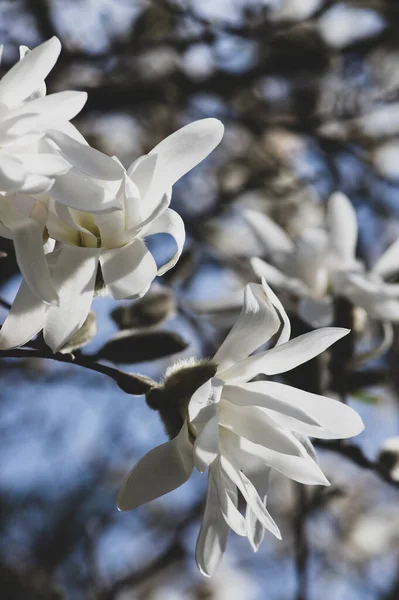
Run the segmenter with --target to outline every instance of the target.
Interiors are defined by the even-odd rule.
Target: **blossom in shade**
[[[264,276],[274,288],[298,300],[297,310],[300,317],[310,325],[316,327],[332,324],[333,320],[333,297],[344,297],[365,310],[369,317],[379,320],[395,322],[399,320],[399,285],[385,282],[386,278],[399,271],[399,240],[393,243],[369,271],[355,256],[358,232],[356,213],[347,197],[341,193],[334,193],[328,201],[326,227],[305,229],[294,241],[273,221],[267,216],[257,211],[247,210],[243,215],[263,247],[265,255],[270,262],[254,257],[251,262],[254,271],[260,278]]]
[[[242,313],[209,365],[209,376],[187,400],[179,404],[183,426],[173,439],[153,449],[138,462],[126,478],[119,493],[117,502],[119,510],[129,510],[175,489],[189,478],[194,468],[201,472],[208,470],[208,493],[196,550],[197,565],[203,574],[209,576],[214,572],[224,553],[230,529],[247,538],[255,551],[259,548],[265,528],[280,539],[280,530],[265,506],[271,471],[276,471],[295,481],[305,484],[330,485],[319,466],[309,437],[332,439],[346,438],[359,434],[363,429],[362,420],[352,408],[334,399],[304,391],[277,381],[252,381],[257,375],[278,376],[312,359],[348,333],[344,328],[321,328],[290,340],[290,322],[279,300],[263,279],[262,284],[246,285]],[[183,366],[190,380],[196,380],[196,368],[204,374],[204,362],[192,367]],[[277,338],[274,347],[252,354],[274,336]],[[238,491],[245,500],[246,508],[243,515],[238,508]],[[169,401],[179,396],[177,385]],[[176,382],[176,372],[169,377]],[[164,386],[169,386],[167,377]]]
[[[180,216],[169,207],[173,184],[206,157],[219,143],[223,134],[223,125],[217,119],[204,119],[185,126],[161,142],[148,154],[135,161],[126,172],[115,159],[113,163],[123,170],[123,179],[116,196],[117,210],[104,213],[83,212],[60,204],[50,197],[46,205],[46,231],[49,239],[58,242],[55,250],[46,255],[46,260],[59,301],[59,305],[50,305],[32,290],[31,281],[38,272],[26,275],[0,333],[0,349],[23,345],[43,328],[44,339],[54,352],[58,351],[83,324],[89,312],[96,284],[100,280],[109,294],[115,299],[136,298],[145,294],[155,277],[163,274],[175,265],[182,251],[185,238],[184,224]],[[175,239],[177,249],[172,259],[159,268],[143,240],[156,233],[168,233]],[[86,157],[86,149],[70,137],[66,145],[64,135],[62,152],[65,156],[86,165],[86,172],[100,170],[104,155]],[[51,136],[56,143],[59,136],[54,132]]]

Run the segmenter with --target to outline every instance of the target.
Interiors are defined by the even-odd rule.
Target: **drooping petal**
[[[220,463],[221,467],[230,479],[238,488],[246,501],[257,518],[265,528],[266,528],[279,539],[281,539],[281,535],[279,529],[264,505],[255,488],[251,482],[245,474],[237,469],[226,457],[221,456]]]
[[[176,243],[177,249],[173,257],[158,270],[158,276],[162,275],[172,268],[177,262],[182,252],[185,240],[185,228],[183,220],[178,213],[171,209],[167,208],[164,212],[151,223],[145,230],[143,234],[145,237],[159,233],[165,233],[171,235],[174,239]]]
[[[243,516],[237,508],[238,504],[237,491],[236,487],[220,468],[220,457],[210,466],[210,473],[213,477],[219,502],[220,509],[225,520],[229,526],[237,535],[245,537],[247,533],[245,520]]]
[[[266,254],[269,254],[275,258],[277,254],[291,254],[294,250],[294,245],[287,233],[268,216],[258,211],[250,210],[244,210],[243,216],[262,245]]]
[[[204,513],[199,534],[197,539],[195,555],[198,568],[202,574],[208,577],[213,575],[221,560],[225,551],[230,530],[220,510],[219,501],[213,477],[210,470],[208,477],[208,487],[207,496]]]
[[[334,315],[333,301],[331,295],[324,298],[300,298],[297,308],[298,316],[306,323],[315,328],[330,326],[333,323]]]
[[[120,511],[126,511],[158,498],[179,487],[188,480],[193,470],[192,445],[188,436],[188,428],[185,421],[177,437],[151,450],[133,467],[122,485],[117,498],[117,506]]]
[[[136,239],[121,248],[103,251],[100,257],[100,262],[104,281],[111,295],[117,300],[127,298],[138,296],[144,294],[157,274],[157,266],[153,257],[141,240]]]
[[[256,515],[248,503],[247,505],[245,517],[247,525],[247,536],[251,546],[256,553],[264,537],[265,529],[261,522],[257,519]],[[259,469],[251,473],[248,477],[255,488],[265,507],[266,505],[267,495],[269,483],[269,479],[271,468],[263,465]]]
[[[271,302],[267,297],[261,285],[257,284],[249,284],[245,287],[244,298],[244,304],[240,315],[226,338],[215,355],[214,359],[218,366],[218,372],[221,372],[250,354],[260,346],[269,340],[278,330],[280,325],[280,321],[277,313]]]
[[[383,277],[388,277],[393,274],[399,271],[399,239],[392,243],[388,248],[381,256],[377,261],[373,267],[372,272],[377,274]]]
[[[285,400],[270,393],[265,381],[259,381],[240,385],[225,385],[223,388],[223,399],[238,406],[257,406],[275,411],[312,426],[320,427],[319,422],[304,409],[293,402]]]
[[[329,439],[341,439],[356,436],[365,428],[360,416],[351,408],[343,403],[328,397],[315,394],[284,384],[268,381],[245,384],[253,391],[263,393],[277,401],[281,401],[311,416],[320,427],[315,427],[308,423],[308,427],[301,432],[313,437]],[[274,409],[270,404],[267,408],[280,412],[277,405]],[[284,418],[285,427],[290,422]],[[286,417],[295,417],[285,412]]]
[[[0,103],[4,104],[10,107],[18,104],[32,94],[41,84],[53,67],[58,57],[61,50],[61,45],[59,40],[55,36],[30,51],[4,75],[0,81]]]
[[[328,199],[327,214],[327,219],[329,231],[330,247],[337,257],[345,263],[349,263],[354,260],[356,248],[358,231],[356,213],[349,199],[342,192],[336,192]]]
[[[248,381],[261,373],[268,375],[272,375],[282,373],[290,370],[310,360],[327,349],[331,345],[349,333],[349,329],[330,327],[332,328],[323,328],[304,334],[276,347],[261,353],[256,354],[245,359],[219,374],[219,377],[226,381],[231,382]]]
[[[0,332],[0,349],[4,350],[23,345],[30,341],[43,327],[46,310],[46,305],[35,296],[29,287],[27,283],[23,281],[15,298],[7,317],[2,326]]]
[[[216,414],[206,423],[195,440],[193,449],[194,465],[198,471],[202,472],[214,461],[218,454],[219,446],[219,411],[217,410]]]
[[[289,478],[304,484],[315,485],[330,485],[317,463],[306,453],[306,456],[299,456],[289,455],[274,451],[259,444],[256,444],[229,431],[229,435],[223,435],[223,451],[226,455],[234,457],[234,461],[237,465],[242,460],[249,462],[258,460],[278,471]]]
[[[47,311],[44,329],[44,339],[55,354],[80,328],[86,319],[92,302],[100,250],[96,249],[70,246],[64,246],[61,251],[56,263],[53,274],[53,281],[59,296],[59,307],[51,306]]]

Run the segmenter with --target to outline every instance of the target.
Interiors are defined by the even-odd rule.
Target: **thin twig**
[[[112,367],[107,366],[97,362],[90,358],[81,354],[77,357],[71,354],[64,354],[60,353],[52,354],[42,350],[32,350],[23,348],[11,349],[13,350],[0,351],[0,358],[34,358],[56,360],[54,361],[70,364],[74,364],[93,371],[106,375],[112,379],[126,392],[135,395],[140,395],[144,394],[157,384],[149,378],[140,375],[130,374]]]

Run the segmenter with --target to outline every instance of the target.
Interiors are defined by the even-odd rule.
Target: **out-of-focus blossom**
[[[283,384],[270,381],[247,382],[260,374],[271,376],[288,371],[315,357],[349,332],[344,328],[323,328],[290,340],[290,322],[282,306],[264,280],[261,284],[246,285],[243,309],[236,323],[212,360],[175,369],[167,375],[164,387],[174,389],[164,400],[161,411],[165,422],[178,406],[183,425],[178,435],[168,442],[150,451],[130,472],[119,493],[118,506],[120,510],[129,510],[175,489],[187,480],[195,466],[201,473],[209,467],[207,501],[196,550],[197,565],[204,575],[212,576],[223,555],[230,529],[247,538],[254,550],[258,548],[266,528],[280,539],[279,529],[266,508],[266,498],[270,473],[273,469],[298,482],[309,484],[330,485],[315,459],[315,453],[308,436],[323,438],[347,438],[362,432],[363,424],[356,412],[346,405],[330,398],[309,393]],[[259,353],[252,353],[278,333],[275,347]],[[187,398],[187,382],[199,381],[198,374],[204,382]],[[238,510],[238,491],[247,503],[244,517]]]
[[[376,36],[385,28],[386,23],[382,16],[376,11],[361,7],[351,6],[345,3],[341,2],[330,7],[319,19],[319,27],[320,33],[324,40],[331,46],[335,48],[343,48],[356,41]]]
[[[264,253],[274,263],[271,264],[259,258],[252,258],[251,264],[258,277],[265,277],[272,286],[298,299],[298,313],[306,322],[315,327],[331,324],[333,319],[333,298],[339,296],[347,297],[354,305],[362,307],[370,317],[384,321],[399,321],[399,285],[387,283],[383,280],[399,270],[399,240],[390,246],[369,272],[355,257],[358,230],[355,211],[347,198],[342,193],[334,193],[328,201],[326,228],[307,228],[293,241],[284,230],[264,214],[253,211],[246,211],[244,215],[248,223],[263,245]]]
[[[116,202],[120,209],[103,214],[96,214],[74,210],[59,204],[52,199],[47,202],[46,230],[50,238],[60,243],[55,250],[46,256],[54,286],[59,298],[59,306],[47,306],[38,296],[33,294],[30,284],[37,273],[30,271],[22,284],[0,334],[0,348],[8,348],[24,344],[44,327],[44,340],[56,353],[83,324],[90,309],[98,273],[104,287],[116,300],[142,296],[148,289],[156,275],[161,275],[174,266],[180,256],[185,238],[184,224],[180,216],[169,207],[173,184],[206,157],[219,143],[223,134],[223,125],[217,119],[204,119],[187,125],[161,142],[148,154],[137,159],[126,172],[118,165],[123,172],[123,181],[116,196]],[[174,237],[177,247],[174,257],[159,268],[144,242],[145,237],[158,233],[167,233]],[[86,153],[86,148],[71,138],[62,137],[62,150],[65,156],[85,165],[93,173],[100,168],[103,160],[112,160],[98,152],[98,157]],[[56,132],[51,132],[52,140],[59,141]]]
[[[270,17],[274,20],[278,21],[283,20],[298,21],[306,19],[309,17],[320,7],[322,0],[272,0],[270,4]]]

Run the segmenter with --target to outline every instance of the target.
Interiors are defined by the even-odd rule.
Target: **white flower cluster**
[[[169,207],[173,184],[205,158],[219,143],[223,134],[223,125],[216,119],[204,119],[187,125],[164,140],[146,155],[139,157],[126,171],[116,157],[109,157],[90,147],[70,121],[82,108],[86,100],[84,92],[66,91],[46,96],[45,79],[57,60],[61,47],[59,40],[54,37],[31,51],[22,46],[20,61],[0,80],[0,235],[13,240],[18,264],[24,279],[0,334],[0,348],[5,349],[25,344],[43,328],[45,342],[56,352],[66,344],[87,318],[93,297],[98,272],[107,291],[116,299],[138,297],[145,294],[155,277],[164,273],[178,261],[185,238],[184,224],[179,215]],[[167,233],[174,237],[177,248],[174,258],[159,268],[144,242],[145,238],[156,233]]]
[[[188,480],[195,466],[201,473],[208,468],[208,492],[205,510],[196,548],[196,563],[204,575],[211,576],[222,558],[230,529],[247,538],[256,552],[266,529],[280,539],[279,529],[266,508],[266,502],[270,470],[275,470],[295,481],[306,484],[330,485],[315,459],[315,453],[309,437],[335,439],[355,436],[363,430],[362,420],[354,410],[337,400],[314,394],[274,381],[250,381],[260,374],[271,376],[286,372],[315,357],[350,331],[342,328],[321,328],[290,340],[291,329],[289,319],[277,297],[263,280],[262,284],[248,284],[245,289],[244,305],[240,316],[210,364],[214,364],[214,375],[199,387],[188,401],[183,426],[174,439],[152,450],[139,461],[128,475],[119,493],[118,506],[120,510],[129,510],[175,489]],[[274,347],[266,351],[251,354],[277,333],[278,338]],[[245,517],[238,509],[238,491],[246,502]],[[194,379],[196,367],[191,366]],[[202,362],[197,368],[204,370]]]
[[[155,277],[166,272],[177,262],[186,238],[182,218],[169,207],[173,184],[205,158],[221,141],[224,126],[215,118],[196,121],[175,132],[125,170],[116,157],[111,158],[90,147],[70,122],[87,100],[83,92],[64,91],[47,96],[44,80],[56,62],[61,48],[58,39],[54,37],[31,52],[23,46],[20,61],[0,80],[0,235],[13,240],[23,282],[0,332],[0,350],[26,344],[43,328],[44,341],[57,353],[85,323],[98,284],[117,300],[145,295]],[[329,485],[318,464],[309,438],[344,438],[359,434],[363,427],[361,419],[351,408],[331,398],[315,395],[275,381],[252,381],[258,375],[274,376],[288,371],[315,357],[349,332],[342,328],[322,328],[290,340],[290,323],[283,306],[263,279],[261,284],[246,285],[243,311],[213,360],[183,367],[191,382],[191,392],[182,399],[176,396],[179,432],[173,439],[149,452],[131,471],[118,496],[118,508],[126,511],[177,488],[188,479],[194,468],[208,472],[208,495],[196,553],[198,566],[203,574],[211,576],[222,557],[230,529],[247,538],[254,549],[258,548],[266,528],[279,538],[280,531],[266,508],[269,474],[273,469],[300,483]],[[398,313],[397,286],[382,284],[381,276],[391,271],[398,248],[389,251],[373,271],[373,277],[366,276],[355,260],[356,223],[351,206],[341,195],[330,200],[331,229],[328,240],[324,232],[311,231],[296,245],[263,215],[247,214],[247,218],[274,255],[282,270],[255,259],[253,268],[277,287],[292,289],[303,299],[302,313],[320,315],[318,300],[324,296],[331,282],[348,298],[364,300],[370,310],[382,312],[384,317]],[[174,237],[177,248],[174,257],[159,269],[144,240],[155,233],[167,233]],[[252,354],[275,335],[278,339],[272,349]],[[246,500],[245,516],[238,510],[238,492]]]

